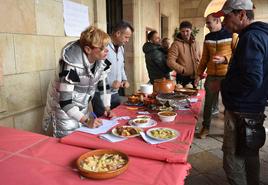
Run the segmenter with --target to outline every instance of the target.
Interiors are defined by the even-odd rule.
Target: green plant
[[[174,38],[172,39],[175,39],[179,33],[179,28],[177,26],[174,31],[174,33],[172,37]]]
[[[192,32],[193,36],[196,37],[196,36],[199,32],[200,31],[197,27],[193,27]]]

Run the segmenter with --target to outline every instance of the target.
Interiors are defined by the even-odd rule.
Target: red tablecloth
[[[174,121],[170,123],[165,123],[160,121],[156,113],[151,113],[152,119],[156,120],[158,123],[157,127],[167,127],[175,129],[180,132],[180,136],[176,140],[169,142],[153,145],[147,143],[140,138],[132,138],[121,142],[113,143],[98,138],[98,136],[80,132],[75,132],[63,138],[62,138],[60,142],[67,144],[93,149],[104,148],[115,149],[120,150],[132,156],[163,161],[174,163],[187,163],[187,159],[191,144],[193,140],[195,129],[195,125],[197,121],[198,115],[201,109],[202,105],[202,101],[201,101],[204,96],[204,91],[201,90],[198,97],[198,102],[192,104],[192,106],[190,110],[177,111],[178,115]],[[137,116],[137,110],[128,110],[125,105],[121,105],[113,110],[118,116],[129,116],[133,118]],[[126,124],[127,121],[120,121],[121,124]]]
[[[133,157],[130,157],[130,162],[128,170],[124,173],[112,179],[106,180],[81,179],[77,171],[75,164],[76,159],[82,154],[88,151],[87,149],[63,144],[58,142],[58,139],[48,137],[41,135],[9,128],[0,127],[0,182],[4,185],[72,185],[76,184],[99,185],[162,185],[180,185],[184,184],[184,179],[187,175],[190,168],[190,164],[171,164],[155,160],[151,160]]]

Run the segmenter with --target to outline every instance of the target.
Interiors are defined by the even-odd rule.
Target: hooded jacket
[[[154,44],[150,42],[146,42],[143,46],[143,51],[145,54],[146,67],[149,75],[150,82],[153,84],[154,80],[159,79],[165,78],[169,78],[169,72],[171,71],[169,67],[168,67],[166,63],[167,57],[167,53],[161,46],[161,45]]]
[[[93,96],[98,83],[102,78],[104,81],[109,69],[109,64],[107,64],[103,61],[97,61],[93,64],[90,64],[85,54],[81,48],[79,40],[67,44],[62,51],[62,56],[59,63],[57,72],[54,79],[49,84],[47,95],[47,101],[44,113],[42,128],[47,133],[49,132],[49,128],[53,128],[53,137],[61,137],[65,136],[81,126],[80,119],[88,114],[88,103]]]
[[[174,70],[179,74],[183,76],[189,76],[193,78],[194,79],[197,73],[197,68],[200,61],[201,55],[200,50],[193,36],[192,35],[189,42],[183,40],[180,34],[179,34],[169,49],[168,55],[167,64],[170,68]]]
[[[225,78],[222,82],[221,90],[222,94],[222,99],[226,109],[232,111],[251,113],[263,112],[265,108],[266,103],[268,94],[268,24],[261,22],[254,22],[249,25],[240,32],[239,37],[239,41],[237,47],[235,51],[228,71]]]

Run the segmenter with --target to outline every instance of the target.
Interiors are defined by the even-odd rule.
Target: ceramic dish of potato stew
[[[157,128],[152,128],[148,130],[147,130],[146,134],[153,139],[161,141],[171,140],[175,139],[179,136],[179,132],[173,129],[167,128],[159,127]]]

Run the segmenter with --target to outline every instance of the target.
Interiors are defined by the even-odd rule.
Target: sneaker
[[[203,139],[205,139],[209,134],[209,129],[203,127],[200,132],[198,136],[198,138]]]

